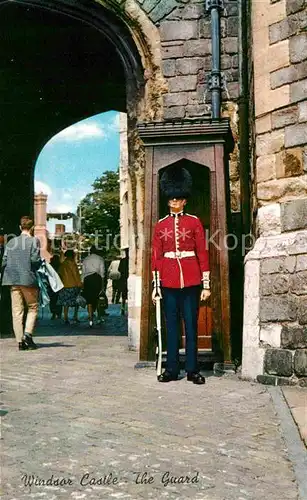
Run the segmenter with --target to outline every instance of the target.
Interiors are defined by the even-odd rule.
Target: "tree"
[[[93,191],[85,196],[81,201],[78,207],[78,212],[82,217],[82,232],[88,235],[89,244],[94,243],[93,238],[95,234],[95,243],[101,247],[108,248],[114,239],[120,232],[120,194],[119,171],[106,171],[101,177],[96,179],[92,185]],[[99,242],[96,240],[98,235]]]

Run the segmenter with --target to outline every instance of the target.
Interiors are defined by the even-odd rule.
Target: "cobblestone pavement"
[[[110,316],[104,325],[92,331],[83,324],[67,327],[40,322],[36,340],[41,349],[29,352],[17,352],[15,339],[2,339],[2,350],[2,500],[41,499],[45,500],[118,499],[271,500],[288,500],[297,498],[297,488],[292,468],[268,392],[265,387],[252,383],[240,381],[234,376],[220,377],[208,376],[206,386],[195,386],[184,379],[167,384],[159,384],[152,369],[135,370],[136,353],[127,351],[127,337],[120,335],[110,335],[111,325],[121,333],[125,326],[123,318]],[[172,484],[172,479],[187,476],[193,482]],[[32,475],[36,484],[29,485]],[[49,480],[48,485],[43,485],[42,480]]]

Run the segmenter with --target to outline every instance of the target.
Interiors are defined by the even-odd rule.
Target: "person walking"
[[[204,301],[208,299],[210,295],[209,253],[206,245],[203,227],[198,217],[185,213],[184,209],[192,188],[192,179],[190,173],[184,168],[180,166],[170,166],[162,175],[160,184],[162,192],[168,201],[169,214],[155,225],[152,248],[153,292],[151,296],[155,305],[157,298],[163,299],[167,334],[167,354],[166,369],[158,378],[159,382],[169,382],[178,378],[179,370],[179,336],[182,317],[184,322],[186,339],[186,352],[185,365],[188,380],[199,385],[205,383],[205,379],[199,372],[197,364],[197,325],[200,300]],[[200,286],[202,282],[202,290]]]
[[[119,289],[120,281],[120,274],[119,270],[120,258],[113,260],[112,261],[108,269],[108,276],[111,281],[112,279],[112,304],[119,304],[120,298],[120,287]]]
[[[98,249],[93,245],[90,250],[90,255],[84,259],[82,266],[83,282],[83,295],[87,302],[88,315],[89,325],[91,329],[93,326],[93,315],[97,308],[98,301],[100,293],[102,293],[103,289],[105,270],[104,260],[99,254]]]
[[[50,300],[49,308],[52,315],[51,319],[53,320],[57,318],[58,319],[60,319],[62,315],[62,306],[61,306],[57,304],[59,292],[53,292],[53,291],[50,286],[49,292]],[[58,254],[54,254],[50,260],[50,264],[57,273],[59,273],[60,263],[61,265],[60,259],[60,255]]]
[[[128,297],[128,289],[129,267],[129,250],[130,249],[126,248],[124,249],[125,255],[120,261],[118,268],[118,270],[120,274],[119,282],[119,286],[118,286],[121,298],[121,315],[125,315],[126,302]]]
[[[79,272],[78,267],[75,260],[75,251],[70,249],[65,252],[65,258],[63,262],[59,265],[58,273],[63,283],[64,288],[58,292],[58,298],[57,305],[63,307],[64,319],[65,324],[70,324],[69,319],[69,307],[74,307],[74,321],[79,323],[78,316],[78,308],[76,300],[82,288],[82,283]]]
[[[40,267],[41,261],[39,240],[33,236],[34,224],[32,217],[24,216],[20,219],[20,226],[21,234],[17,237],[13,237],[6,245],[2,261],[3,274],[2,285],[10,287],[12,311],[13,328],[19,350],[32,350],[37,349],[37,345],[33,342],[33,335],[38,312],[38,286],[35,271]],[[25,303],[27,307],[27,311],[25,314]],[[25,317],[25,329],[24,326],[24,315]]]

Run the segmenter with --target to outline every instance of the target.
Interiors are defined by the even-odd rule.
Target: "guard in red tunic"
[[[199,305],[200,300],[206,301],[210,295],[209,266],[209,254],[202,224],[196,216],[185,213],[184,209],[192,188],[192,179],[190,173],[184,168],[174,165],[166,169],[161,178],[160,184],[162,192],[167,199],[170,213],[155,225],[152,245],[153,303],[157,297],[163,298],[167,333],[167,353],[166,370],[157,378],[161,382],[167,382],[177,380],[179,372],[179,337],[181,317],[184,321],[186,338],[186,365],[187,379],[196,384],[205,384],[205,379],[199,372],[197,365],[197,328]]]

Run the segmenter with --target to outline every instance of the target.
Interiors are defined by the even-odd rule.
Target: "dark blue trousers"
[[[179,347],[181,327],[180,329],[181,320],[183,319],[185,327],[186,341],[186,361],[185,366],[186,372],[198,372],[197,359],[197,327],[199,306],[200,294],[200,286],[193,286],[181,289],[169,288],[163,288],[162,290],[167,333],[167,355],[166,370],[177,376],[179,372]]]

